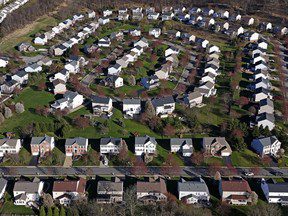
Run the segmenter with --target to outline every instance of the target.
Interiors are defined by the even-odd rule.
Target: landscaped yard
[[[251,151],[247,149],[242,152],[234,151],[233,152],[231,156],[232,164],[232,165],[238,167],[246,167],[257,166],[261,166],[264,164],[262,164],[260,159],[258,155]]]

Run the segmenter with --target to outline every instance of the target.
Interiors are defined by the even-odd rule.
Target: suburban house
[[[264,128],[268,127],[268,128],[270,131],[274,129],[275,125],[275,118],[274,114],[266,113],[262,113],[256,116],[256,123],[258,127],[262,127],[261,126]]]
[[[94,114],[111,113],[113,108],[112,99],[108,97],[101,97],[94,95],[92,97],[91,95],[92,105],[92,109]]]
[[[138,200],[146,204],[149,203],[162,202],[166,202],[167,200],[167,192],[166,183],[164,179],[160,178],[157,179],[149,178],[149,181],[137,181],[136,188],[137,196],[137,200]]]
[[[191,108],[196,106],[200,104],[202,104],[203,100],[203,96],[200,92],[196,91],[194,92],[192,92],[188,94],[184,97],[184,103],[186,104]]]
[[[43,34],[42,34],[38,36],[34,39],[34,44],[39,45],[45,45],[48,41],[47,35]]]
[[[165,57],[169,56],[173,54],[174,54],[178,55],[180,51],[180,50],[175,47],[169,47],[169,48],[165,50]]]
[[[8,80],[10,81],[4,81],[4,82],[1,86],[1,94],[12,94],[13,92],[16,88],[17,87],[19,87],[20,83],[16,82],[18,81],[12,80]]]
[[[105,17],[109,16],[113,14],[113,11],[111,10],[107,10],[109,9],[103,11],[103,16]]]
[[[135,137],[135,152],[136,156],[142,156],[144,154],[155,154],[156,152],[157,142],[154,137],[150,137],[146,135],[147,136],[141,137]]]
[[[122,66],[119,64],[117,63],[113,65],[108,68],[108,75],[119,75],[122,69]]]
[[[0,57],[0,69],[2,67],[3,68],[4,67],[5,68],[9,62],[8,59],[9,58]]]
[[[172,12],[164,12],[166,13],[162,13],[162,21],[165,21],[172,20],[173,16],[174,18],[174,13]]]
[[[150,20],[157,20],[159,18],[160,14],[160,13],[155,12],[151,12],[147,15],[147,19]]]
[[[272,96],[269,90],[265,88],[260,87],[260,88],[255,89],[254,93],[253,98],[255,102],[259,102],[264,99],[268,99],[266,98],[272,99]]]
[[[175,102],[173,97],[171,96],[167,96],[169,97],[157,98],[153,99],[152,102],[153,105],[157,116],[160,115],[162,117],[166,117],[171,114],[172,114],[175,109]]]
[[[119,21],[127,21],[129,18],[129,14],[127,13],[119,13],[118,18]]]
[[[243,179],[234,179],[224,180],[222,179],[219,184],[219,191],[221,198],[222,202],[224,202],[228,204],[237,205],[246,205],[251,203],[252,202],[252,198],[251,197],[252,191],[247,181]]]
[[[107,76],[104,80],[103,78],[103,83],[106,87],[107,86],[114,88],[119,88],[123,86],[124,84],[123,78],[115,75],[110,75],[112,76]]]
[[[57,79],[61,80],[65,82],[67,82],[70,76],[70,74],[68,70],[64,69],[59,72],[54,74],[53,77],[50,78],[49,81],[52,82]]]
[[[28,83],[29,75],[28,73],[23,70],[20,70],[18,71],[14,74],[11,76],[11,79],[22,85],[22,84],[26,84]]]
[[[141,111],[141,101],[140,99],[136,99],[130,98],[132,99],[124,99],[123,102],[123,113],[128,116],[132,118],[135,116],[133,115],[139,115]]]
[[[153,75],[151,76],[142,78],[141,81],[141,85],[145,87],[146,89],[150,89],[149,90],[157,87],[160,86],[160,82],[159,78],[155,75]]]
[[[274,112],[274,103],[271,99],[267,98],[266,99],[260,100],[259,105],[258,114],[264,113],[268,113],[273,114]]]
[[[101,138],[100,141],[100,153],[103,154],[119,154],[120,149],[123,147],[123,143],[125,143],[125,141],[121,138]]]
[[[150,46],[149,45],[149,44],[147,39],[143,37],[139,40],[140,41],[134,42],[134,47],[139,46],[143,48],[144,49]]]
[[[208,155],[217,156],[222,156],[220,157],[226,156],[230,156],[232,152],[232,150],[230,146],[226,140],[225,137],[206,137],[202,139],[202,147],[204,150]]]
[[[65,148],[66,156],[77,156],[82,155],[87,153],[88,145],[88,139],[80,137],[76,137],[78,138],[74,138],[66,139],[65,144]]]
[[[97,195],[96,199],[97,203],[121,203],[123,200],[123,192],[124,194],[123,187],[123,181],[116,177],[115,177],[110,181],[98,181],[97,184]]]
[[[62,96],[64,97],[60,99],[55,101],[51,106],[52,108],[56,110],[57,109],[63,110],[66,109],[70,109],[68,110],[74,109],[82,105],[84,101],[84,97],[77,92],[68,91]]]
[[[64,81],[60,79],[55,79],[55,81],[54,79],[52,83],[53,87],[53,92],[55,95],[60,94],[65,94],[67,90],[66,88],[66,84],[65,81]]]
[[[32,155],[34,156],[38,156],[42,157],[46,155],[44,154],[51,153],[55,146],[55,141],[54,137],[51,137],[46,135],[42,137],[32,137],[30,144],[31,150]]]
[[[4,197],[7,185],[7,181],[8,182],[6,179],[2,178],[0,178],[0,200]]]
[[[195,179],[191,181],[186,181],[182,177],[178,183],[178,199],[187,204],[193,204],[201,202],[199,201],[204,201],[208,202],[210,199],[210,195],[209,190],[205,182],[202,178]]]
[[[270,203],[274,203],[284,205],[286,206],[288,203],[288,183],[286,182],[277,182],[273,179],[269,179],[269,180],[262,179],[261,184],[261,188],[269,204]]]
[[[170,144],[171,152],[174,153],[179,153],[184,157],[190,157],[193,153],[194,147],[193,149],[193,144],[192,139],[184,138],[171,138],[170,140]]]
[[[70,72],[68,73],[72,73],[74,74],[79,72],[80,70],[80,61],[73,60],[65,64],[64,68],[68,71]]]
[[[98,41],[98,46],[101,47],[110,47],[111,43],[111,42],[110,38],[106,37],[102,38]]]
[[[277,156],[281,147],[281,142],[275,137],[277,136],[272,136],[268,137],[264,137],[252,140],[251,146],[254,150],[258,154],[262,157],[265,155],[271,155],[275,157]]]
[[[216,95],[217,91],[217,89],[215,89],[215,83],[208,81],[204,83],[203,83],[198,87],[197,87],[193,90],[196,92],[202,93],[200,94],[205,97],[210,97]]]
[[[6,154],[18,154],[22,146],[21,144],[22,144],[20,139],[14,139],[2,138],[4,139],[0,139],[0,157],[2,157]]]
[[[42,66],[37,64],[38,63],[34,63],[28,66],[23,70],[26,70],[24,71],[28,73],[41,72],[42,70]]]
[[[159,28],[154,28],[149,30],[149,35],[151,35],[155,37],[156,38],[158,38],[161,34],[161,29]]]
[[[27,181],[17,181],[14,186],[13,191],[14,201],[14,205],[29,206],[34,207],[38,207],[38,202],[40,201],[40,197],[44,194],[43,193],[44,182],[36,178],[34,178],[33,182]]]
[[[98,21],[100,25],[104,25],[110,22],[110,19],[105,17],[102,18],[102,17],[98,19]]]
[[[86,190],[86,180],[82,178],[78,179],[80,180],[70,180],[58,181],[54,181],[52,193],[53,199],[58,201],[61,205],[65,205],[66,206],[70,204],[72,200],[78,200],[82,198],[85,198],[86,194],[85,192]]]

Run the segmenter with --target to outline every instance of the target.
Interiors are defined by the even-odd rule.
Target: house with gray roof
[[[274,102],[269,98],[261,100],[260,99],[259,105],[258,114],[264,113],[268,113],[273,114],[274,112]]]
[[[113,107],[112,103],[112,99],[108,97],[102,97],[94,95],[91,96],[92,104],[92,109],[94,114],[98,115],[110,113],[112,112]]]
[[[204,137],[202,140],[202,147],[206,154],[213,156],[219,156],[221,157],[225,156],[229,156],[232,154],[232,150],[230,146],[226,140],[225,137]]]
[[[194,204],[199,202],[200,201],[209,201],[210,199],[210,194],[207,186],[205,182],[202,178],[191,180],[193,181],[185,181],[182,177],[181,179],[178,183],[178,199],[187,204]]]
[[[171,115],[175,109],[175,101],[173,97],[171,96],[167,96],[169,97],[156,98],[152,100],[152,104],[155,110],[157,116],[160,115],[158,116],[164,117],[168,117],[168,115]]]
[[[115,177],[110,181],[98,181],[97,184],[97,195],[96,199],[97,203],[121,203],[123,200],[123,192],[124,194],[123,185],[123,181],[116,177]]]
[[[20,139],[16,139],[2,138],[4,139],[0,139],[0,157],[2,157],[6,154],[18,154],[22,146],[21,144],[21,140]]]
[[[135,152],[136,156],[142,156],[144,154],[155,154],[156,152],[157,142],[155,138],[145,135],[147,136],[141,137],[135,137]]]
[[[256,153],[258,154],[262,157],[265,155],[271,155],[275,157],[278,154],[281,147],[281,142],[275,137],[277,136],[272,136],[268,137],[264,137],[252,140],[251,146]]]
[[[139,115],[141,111],[141,100],[139,99],[133,98],[129,98],[131,99],[124,99],[123,102],[123,111],[124,115],[127,115],[125,116],[133,118],[135,114],[136,115]]]
[[[74,138],[66,139],[65,144],[65,148],[66,156],[79,156],[87,153],[88,147],[88,139],[80,137],[78,137]]]
[[[22,70],[17,71],[15,74],[14,73],[11,77],[11,79],[22,85],[22,84],[26,84],[28,83],[29,75],[26,71]]]
[[[119,152],[125,142],[122,138],[113,138],[110,137],[106,138],[101,138],[100,141],[100,153],[103,154],[119,154]]]
[[[270,131],[274,129],[275,125],[275,118],[274,114],[266,113],[262,113],[256,116],[256,124],[259,128],[260,127],[266,128],[267,127]]]
[[[184,99],[184,103],[188,105],[191,108],[196,106],[200,104],[202,104],[203,100],[203,96],[200,92],[196,91],[194,92],[192,92],[186,95],[185,95]]]
[[[186,138],[171,138],[170,141],[170,148],[172,153],[179,153],[184,157],[190,157],[193,153],[194,147],[193,149],[193,144],[192,139]]]
[[[2,178],[0,178],[0,200],[3,198],[6,190],[7,184],[8,181],[6,179]]]
[[[51,105],[52,108],[56,110],[58,109],[61,110],[67,109],[71,110],[76,108],[82,105],[84,101],[84,97],[77,92],[69,91],[68,91],[64,93],[63,98],[57,100],[52,104]]]
[[[51,153],[55,146],[55,141],[54,137],[50,137],[50,136],[45,135],[41,137],[32,137],[30,144],[31,152],[33,156],[38,156],[42,157],[48,153]]]
[[[288,183],[286,182],[281,182],[281,183],[274,181],[276,180],[271,179],[267,180],[263,179],[261,181],[261,188],[269,204],[270,203],[275,204],[288,205]]]

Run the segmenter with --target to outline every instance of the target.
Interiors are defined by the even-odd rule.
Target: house
[[[149,30],[149,35],[151,35],[155,37],[156,38],[160,37],[161,33],[161,29],[159,28],[153,28]]]
[[[60,99],[55,101],[51,106],[54,109],[61,109],[59,110],[70,109],[68,110],[74,109],[82,105],[84,101],[84,97],[77,92],[69,91],[68,91],[64,93],[63,98]]]
[[[211,53],[215,53],[213,52],[220,53],[220,48],[218,46],[212,45],[208,48],[210,50],[207,52]]]
[[[149,47],[149,44],[147,39],[143,37],[139,40],[140,41],[134,42],[134,47],[139,46],[143,48],[144,49]]]
[[[13,191],[14,201],[14,205],[27,206],[37,206],[38,202],[39,202],[41,197],[43,194],[44,182],[39,180],[39,179],[36,178],[32,181],[34,182],[26,181],[17,181],[14,186]]]
[[[172,12],[164,12],[166,13],[162,13],[162,21],[165,21],[172,20],[173,16],[174,18],[174,13]]]
[[[288,33],[288,28],[287,27],[283,27],[281,30],[281,35],[287,35]]]
[[[104,25],[110,22],[110,19],[105,17],[101,18],[99,18],[98,21],[100,25]]]
[[[273,23],[267,23],[266,26],[266,31],[271,31],[273,27],[272,24]]]
[[[4,138],[0,139],[0,157],[2,157],[6,154],[18,154],[22,146],[21,140],[19,139],[13,139]]]
[[[274,105],[273,101],[269,98],[265,98],[267,99],[260,100],[259,105],[258,114],[264,113],[268,113],[273,114],[274,112]]]
[[[103,11],[103,16],[106,17],[112,15],[113,11],[111,10],[107,10],[109,9]]]
[[[206,137],[202,139],[202,147],[207,155],[218,156],[224,157],[229,156],[232,154],[232,150],[230,146],[226,140],[225,137]]]
[[[88,18],[91,19],[96,17],[96,15],[95,11],[91,10],[88,10],[86,13]]]
[[[62,56],[67,49],[68,48],[63,45],[61,44],[53,48],[53,52],[55,56]]]
[[[259,33],[256,32],[252,32],[249,37],[249,41],[252,42],[258,41],[260,37]]]
[[[111,113],[113,108],[112,101],[112,99],[108,97],[99,97],[95,95],[93,95],[91,96],[92,104],[92,109],[94,114]]]
[[[146,204],[158,202],[166,202],[167,200],[167,189],[165,180],[161,178],[155,179],[149,178],[149,181],[137,181],[136,187],[137,199],[138,200],[143,203]]]
[[[222,18],[228,19],[230,14],[229,15],[229,11],[220,11],[221,17]]]
[[[195,204],[201,202],[199,201],[204,201],[208,202],[210,199],[210,195],[209,190],[204,180],[200,177],[199,179],[195,179],[191,181],[187,181],[182,178],[180,180],[178,183],[178,188],[177,186],[178,192],[178,199],[185,203],[186,204]]]
[[[250,86],[251,89],[254,90],[260,88],[266,89],[270,89],[271,87],[270,81],[267,79],[265,79],[261,77],[254,81]]]
[[[209,42],[208,40],[200,38],[196,38],[196,41],[195,41],[200,47],[205,48],[208,46]]]
[[[138,156],[142,156],[144,154],[156,154],[157,142],[154,137],[150,137],[146,135],[147,136],[141,137],[135,137],[135,146],[134,151],[135,149],[135,155]]]
[[[135,47],[131,49],[131,52],[133,52],[137,54],[137,56],[139,56],[144,52],[143,48],[139,46],[135,46]]]
[[[100,141],[100,153],[103,154],[119,154],[119,152],[125,142],[122,138],[101,138]]]
[[[43,34],[41,34],[41,35],[35,38],[34,40],[34,44],[39,45],[45,45],[48,41],[47,35]]]
[[[59,72],[54,74],[53,77],[50,78],[49,81],[52,82],[57,79],[61,80],[65,82],[67,82],[70,76],[70,74],[68,70],[64,69]]]
[[[110,38],[106,37],[102,38],[98,41],[98,46],[101,47],[110,47],[111,43]]]
[[[160,14],[161,13],[154,12],[150,12],[149,14],[148,12],[147,19],[150,20],[157,20],[159,18]]]
[[[169,78],[169,74],[171,73],[173,69],[172,62],[167,61],[166,63],[162,65],[160,69],[155,72],[155,75],[161,80],[167,80]]]
[[[184,103],[188,105],[191,108],[197,106],[197,105],[202,104],[203,100],[203,96],[200,92],[194,91],[196,92],[192,92],[188,94],[184,97]]]
[[[0,58],[0,68],[5,68],[9,62],[8,59],[9,58],[1,57]]]
[[[119,12],[118,19],[120,21],[127,21],[129,18],[129,14],[127,13],[122,13],[120,14]]]
[[[76,138],[66,139],[65,144],[65,148],[66,156],[76,156],[83,155],[87,153],[88,145],[88,139],[80,137],[78,137]]]
[[[266,62],[266,55],[262,53],[256,53],[253,57],[252,61],[250,62],[254,64],[255,64],[260,61]]]
[[[180,50],[175,47],[169,47],[169,48],[165,50],[165,57],[169,56],[173,54],[174,54],[178,55],[180,51]]]
[[[82,178],[78,179],[80,180],[70,180],[58,181],[54,181],[53,186],[52,195],[54,200],[58,201],[61,205],[65,205],[66,206],[70,204],[72,200],[78,200],[84,198],[85,198],[86,194],[85,195],[86,187],[86,180]]]
[[[171,138],[170,141],[170,148],[172,153],[179,153],[184,157],[190,157],[193,153],[194,147],[193,149],[193,144],[192,139],[180,138]]]
[[[29,74],[23,70],[19,70],[21,71],[17,71],[13,76],[12,74],[11,79],[22,85],[23,84],[27,84],[29,76]]]
[[[98,181],[97,184],[97,193],[96,202],[99,203],[106,203],[104,204],[113,203],[121,203],[123,200],[123,193],[124,195],[123,186],[123,181],[116,177],[115,177],[110,181],[104,181],[106,180]]]
[[[41,72],[42,70],[42,66],[37,64],[38,63],[34,63],[28,66],[23,70],[26,70],[24,71],[28,73]]]
[[[254,25],[255,21],[256,20],[252,17],[243,17],[242,19],[242,23],[247,26],[247,25],[250,26]]]
[[[51,153],[55,146],[55,141],[54,137],[52,137],[45,135],[46,136],[38,137],[32,137],[30,144],[31,152],[33,156],[38,156],[42,157],[46,155],[47,153]]]
[[[231,179],[227,180],[221,180],[219,186],[219,191],[221,198],[222,202],[229,204],[236,205],[246,205],[251,203],[252,202],[252,198],[251,197],[252,191],[247,181],[243,179]]]
[[[135,114],[136,115],[139,115],[141,111],[141,101],[140,99],[136,99],[130,98],[132,99],[124,99],[123,102],[123,113],[128,116],[133,118]]]
[[[114,64],[114,65],[109,67],[108,70],[108,75],[119,75],[122,70],[122,66],[119,64],[118,63]]]
[[[268,99],[266,98],[272,99],[272,96],[269,90],[265,88],[260,87],[260,88],[255,89],[253,97],[254,101],[255,102],[259,102],[264,99]]]
[[[107,86],[114,88],[119,88],[123,86],[124,84],[123,78],[120,77],[115,75],[110,75],[112,76],[107,76],[103,81],[104,85]]]
[[[265,155],[271,155],[275,157],[277,156],[281,147],[281,142],[275,137],[277,136],[271,136],[269,137],[265,137],[257,139],[254,139],[251,144],[251,146],[256,152],[258,154],[263,157]]]
[[[8,182],[6,179],[2,178],[0,178],[0,199],[1,201],[3,197],[4,198],[5,193],[7,185],[7,181]]]
[[[53,62],[53,60],[47,57],[45,57],[43,58],[37,62],[38,65],[43,66],[51,66]]]
[[[150,13],[151,13],[155,12],[155,8],[153,7],[148,7],[145,9],[145,13],[148,15]]]
[[[53,87],[53,91],[54,95],[61,94],[65,94],[67,90],[66,88],[66,84],[65,81],[64,81],[60,79],[55,79],[55,81],[54,79],[52,83]]]
[[[1,86],[1,93],[4,94],[12,94],[16,88],[17,87],[21,84],[14,80],[8,80],[10,81],[5,81]]]
[[[113,32],[110,34],[110,38],[111,40],[115,40],[115,38],[118,42],[119,41],[123,40],[124,35],[123,31],[116,31],[118,32]]]
[[[262,127],[265,128],[267,127],[270,131],[274,129],[275,125],[275,118],[274,114],[266,113],[262,113],[256,116],[256,123],[258,127]]]
[[[208,82],[215,83],[216,77],[217,76],[213,73],[209,72],[208,73],[204,73],[199,82],[201,84]]]
[[[134,37],[138,37],[141,36],[141,30],[135,29],[130,31],[129,30],[130,35]]]
[[[258,48],[260,48],[264,50],[267,50],[268,48],[268,42],[267,41],[263,39],[259,39],[258,42]]]
[[[253,80],[259,79],[260,78],[269,79],[269,74],[267,70],[258,70],[254,72],[253,76]]]
[[[268,180],[262,179],[261,182],[261,188],[265,197],[268,202],[268,203],[275,204],[280,204],[284,206],[285,204],[285,207],[288,203],[287,198],[288,200],[288,183],[286,182],[277,182],[273,179]]]
[[[120,65],[122,68],[127,68],[130,62],[131,62],[133,62],[134,60],[134,59],[133,57],[133,61],[132,61],[132,58],[129,62],[129,57],[126,56],[128,55],[124,56],[121,58],[117,60],[116,59],[116,64]]]
[[[35,48],[29,43],[25,43],[27,42],[23,43],[20,43],[17,47],[20,52],[31,52],[35,51]]]
[[[153,99],[152,102],[154,108],[157,116],[160,115],[162,117],[166,117],[171,114],[172,114],[175,109],[175,102],[173,97],[171,96],[167,96],[169,97],[157,98]]]
[[[138,20],[139,21],[143,19],[143,13],[138,11],[137,12],[135,11],[133,12],[132,13],[132,19],[134,20]]]
[[[153,76],[146,77],[141,79],[141,86],[142,84],[145,88],[151,90],[149,89],[153,89],[159,86],[160,86],[160,82],[159,78],[155,75],[151,75]]]
[[[215,89],[215,83],[213,83],[209,81],[206,82],[202,84],[198,87],[197,86],[194,90],[196,93],[197,91],[203,95],[205,97],[210,97],[214,95],[216,95],[217,89]]]

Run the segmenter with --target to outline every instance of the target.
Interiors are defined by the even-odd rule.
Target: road
[[[114,175],[118,176],[131,175],[131,167],[98,167],[94,166],[88,167],[71,167],[67,168],[63,167],[55,167],[30,166],[20,167],[13,166],[15,167],[0,167],[0,173],[4,176],[8,177],[31,176],[47,177],[50,176],[64,176],[68,175],[73,176],[84,176],[107,175]],[[215,173],[216,170],[219,170],[222,175],[243,175],[244,171],[255,171],[255,169],[246,167],[233,169],[233,172],[227,173],[228,168],[226,167],[209,168],[205,167],[201,167],[185,166],[180,168],[179,172],[178,172],[173,175],[182,176],[210,176],[209,172],[210,173]],[[258,168],[255,177],[271,177],[275,175],[270,172],[276,171],[280,171],[284,174],[280,177],[288,177],[288,169],[275,167],[271,167],[269,168]],[[161,174],[162,167],[148,167],[148,173],[143,173],[143,175],[150,175]]]

